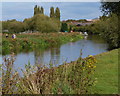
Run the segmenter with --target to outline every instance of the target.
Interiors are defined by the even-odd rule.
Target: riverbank
[[[118,85],[119,87],[118,82],[118,52],[120,49],[114,49],[116,50],[109,51],[95,56],[96,60],[97,58],[96,70],[94,76],[96,79],[97,77],[97,82],[95,86],[94,87],[93,86],[91,90],[93,93],[100,94],[118,94]]]
[[[3,78],[4,80],[4,84],[6,84],[8,86],[10,84],[9,88],[6,88],[2,90],[5,92],[13,93],[15,94],[16,92],[20,94],[51,94],[77,94],[75,93],[82,94],[118,94],[118,49],[117,49],[107,52],[94,56],[90,56],[86,58],[82,59],[80,58],[76,61],[74,61],[70,63],[63,63],[65,64],[58,66],[60,67],[52,67],[52,64],[50,64],[50,68],[43,67],[42,69],[39,65],[39,70],[32,70],[36,68],[28,64],[27,66],[26,64],[26,71],[23,72],[24,76],[23,78],[19,77],[16,72],[12,75],[11,70],[10,75],[8,74],[5,75],[10,76],[10,81],[7,79]],[[14,82],[18,82],[16,83],[8,83],[12,81],[11,80]],[[8,91],[7,89],[11,89],[10,88],[14,88],[13,89]],[[10,65],[10,64],[11,63],[7,64]],[[16,90],[17,87],[17,92]],[[96,61],[97,59],[97,63]]]
[[[65,64],[55,68],[56,71],[54,72],[57,74],[55,78],[59,78],[56,84],[57,85],[54,85],[53,90],[56,94],[58,92],[57,88],[61,85],[58,84],[64,85],[60,87],[66,94],[67,91],[67,94],[74,94],[78,93],[81,94],[83,92],[83,94],[89,94],[87,93],[94,94],[118,94],[118,50],[120,49],[116,49],[114,50],[102,53],[98,55],[88,57],[84,59],[80,59],[80,58],[76,61],[74,61],[70,63]],[[37,76],[40,76],[40,70],[37,74]],[[89,65],[93,66],[94,67],[89,67]],[[67,82],[64,82],[64,79],[66,81],[67,79]],[[70,84],[69,80],[72,80]],[[63,81],[63,82],[58,81],[60,80]],[[85,83],[85,82],[89,82],[90,83]],[[88,67],[86,66],[88,63]],[[86,65],[83,66],[83,64],[84,64]],[[54,75],[54,74],[55,73],[51,74]],[[84,71],[79,71],[82,70]],[[52,80],[54,81],[53,78]],[[81,85],[79,84],[82,84],[82,86]],[[83,89],[81,88],[82,87],[83,87]],[[52,69],[51,71],[53,71]],[[81,89],[82,91],[80,91]],[[82,67],[81,65],[82,64]],[[89,89],[86,89],[87,88]]]
[[[16,53],[22,51],[27,50],[27,51],[36,49],[37,48],[46,48],[56,46],[58,46],[64,43],[71,42],[71,41],[73,42],[83,38],[83,36],[76,32],[77,33],[40,33],[24,34],[17,34],[16,33],[17,37],[16,39],[12,39],[10,34],[9,38],[5,38],[5,35],[3,35],[2,40],[2,47],[3,55],[6,54],[10,54],[8,53],[14,52]]]
[[[120,49],[116,49],[114,50],[102,53],[98,55],[88,57],[84,59],[80,59],[80,58],[76,61],[74,61],[70,63],[65,64],[55,68],[58,70],[54,72],[58,75],[56,76],[61,76],[55,78],[59,78],[58,82],[56,84],[54,87],[57,87],[53,90],[56,94],[58,90],[57,89],[59,85],[59,83],[63,85],[63,87],[61,87],[61,90],[64,90],[65,93],[68,92],[67,94],[74,94],[78,93],[81,94],[83,92],[83,94],[118,94],[118,50]],[[37,76],[40,76],[40,70],[37,74]],[[62,80],[62,81],[67,80],[67,82],[61,82],[59,80]],[[73,80],[70,84],[69,80]],[[93,66],[94,67],[89,67],[89,65]],[[86,66],[88,63],[88,67]],[[89,82],[89,83],[85,83],[85,82]],[[86,65],[83,66],[83,64],[84,64]],[[84,71],[79,71],[82,70]],[[81,85],[79,84],[82,84],[82,86]],[[81,88],[82,87],[83,87],[83,89]],[[71,92],[70,90],[71,87]],[[82,91],[80,91],[81,89]],[[82,64],[82,67],[81,65]],[[90,82],[89,81],[90,79]],[[86,89],[87,88],[89,89]]]

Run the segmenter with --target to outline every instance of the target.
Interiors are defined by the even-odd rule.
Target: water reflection
[[[34,51],[35,63],[36,65],[43,66],[46,64],[46,66],[49,66],[49,64],[53,64],[54,65],[59,63],[60,61],[60,47],[54,47],[52,48],[51,48],[47,50],[36,50]]]

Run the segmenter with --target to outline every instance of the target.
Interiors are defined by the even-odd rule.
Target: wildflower
[[[96,68],[96,66],[93,67]]]
[[[94,57],[91,55],[89,55],[89,57]]]
[[[91,67],[90,65],[89,67]]]

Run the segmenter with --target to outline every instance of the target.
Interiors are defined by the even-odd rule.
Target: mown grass
[[[119,88],[118,83],[118,52],[120,49],[116,49],[114,50],[100,54],[96,56],[96,58],[98,62],[96,65],[97,67],[96,66],[96,71],[94,75],[95,78],[97,78],[97,82],[95,86],[93,87],[91,91],[94,93],[99,94],[118,94],[118,86]]]
[[[5,38],[5,35],[3,35],[2,44],[2,48],[3,54],[9,54],[11,52],[16,52],[14,53],[21,51],[25,50],[25,49],[29,50],[33,50],[37,48],[46,48],[60,45],[61,44],[68,42],[72,42],[83,38],[79,33],[40,33],[42,34],[38,33],[35,33],[31,34],[17,34],[16,33],[17,37],[16,39],[12,39],[10,34],[9,37],[10,38]]]

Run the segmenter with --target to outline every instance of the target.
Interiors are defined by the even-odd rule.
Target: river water
[[[63,64],[65,62],[69,63],[69,62],[77,60],[80,57],[84,58],[87,57],[89,55],[95,55],[99,54],[103,52],[106,52],[108,47],[107,43],[101,38],[99,36],[93,35],[95,36],[89,36],[81,40],[74,42],[70,42],[62,45],[58,47],[53,47],[48,49],[42,50],[44,49],[35,50],[31,52],[26,53],[22,52],[16,55],[15,57],[16,59],[14,63],[14,67],[16,68],[20,68],[24,69],[25,64],[31,63],[29,64],[33,65],[35,64],[49,66],[50,62],[51,64],[52,62],[53,66],[57,66]],[[7,56],[9,56],[8,54]],[[4,59],[4,56],[3,57]]]

